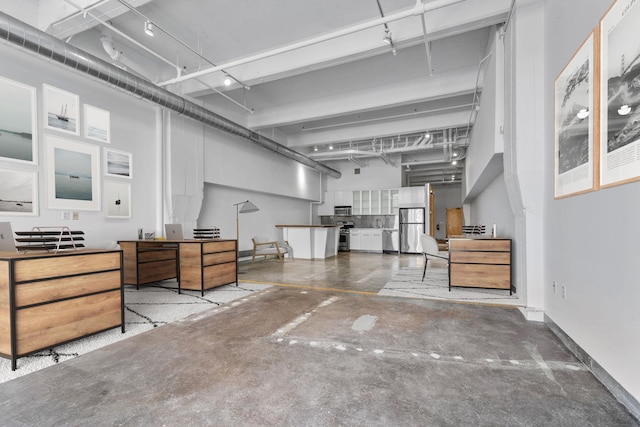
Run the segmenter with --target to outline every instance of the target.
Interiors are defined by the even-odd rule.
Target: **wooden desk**
[[[512,295],[511,276],[511,240],[499,238],[453,238],[449,238],[449,289],[454,286],[499,289],[508,289]]]
[[[237,241],[233,240],[211,239],[213,240],[146,240],[124,241],[118,242],[124,253],[124,276],[125,284],[135,285],[138,290],[139,285],[167,279],[176,278],[178,282],[178,292],[184,289],[191,290],[199,290],[203,296],[204,291],[215,287],[237,282]]]
[[[125,333],[122,267],[122,252],[118,250],[79,250],[70,252],[44,253],[0,253],[0,356],[10,358],[12,370],[17,368],[17,358],[48,348],[120,326]]]

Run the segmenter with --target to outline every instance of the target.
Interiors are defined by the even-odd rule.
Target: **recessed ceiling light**
[[[154,35],[153,25],[150,20],[149,22],[148,19],[144,24],[144,32],[149,36],[153,37]]]
[[[230,86],[231,84],[231,79],[228,77],[227,76],[224,80],[224,85],[226,86]]]

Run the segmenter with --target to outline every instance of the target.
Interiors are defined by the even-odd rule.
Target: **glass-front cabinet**
[[[353,191],[353,196],[352,215],[381,215],[398,214],[398,189],[387,189],[385,190],[357,190]]]

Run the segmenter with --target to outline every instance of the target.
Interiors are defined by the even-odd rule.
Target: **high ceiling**
[[[253,130],[327,164],[336,159],[349,159],[364,166],[379,157],[392,167],[401,168],[409,186],[429,182],[459,180],[463,160],[454,166],[450,162],[457,155],[463,157],[481,100],[484,58],[489,54],[488,42],[498,27],[507,20],[513,0],[100,0],[39,0],[37,22],[26,22],[108,61],[122,67]],[[143,32],[146,20],[153,24],[153,38]],[[392,43],[383,41],[388,35]]]

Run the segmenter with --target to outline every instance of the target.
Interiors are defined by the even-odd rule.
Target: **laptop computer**
[[[10,222],[0,222],[0,252],[16,252],[17,250],[15,244],[14,236]]]
[[[182,228],[181,224],[165,224],[165,236],[167,240],[184,240],[183,237]]]

